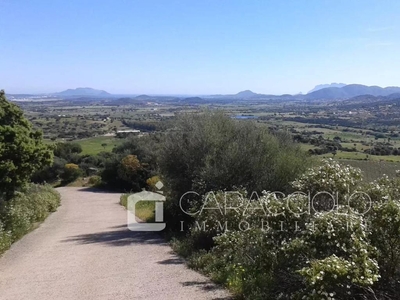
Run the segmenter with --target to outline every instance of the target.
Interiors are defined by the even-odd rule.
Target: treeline
[[[124,125],[130,128],[135,129],[146,132],[161,131],[166,129],[166,125],[164,122],[154,121],[145,121],[127,120],[125,119],[121,121]]]
[[[390,155],[400,155],[400,148],[396,148],[394,147],[389,143],[376,143],[372,148],[364,150],[365,153],[372,155],[383,155],[381,156]]]

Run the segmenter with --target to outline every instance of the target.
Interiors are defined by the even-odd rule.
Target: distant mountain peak
[[[240,92],[235,95],[237,97],[245,98],[249,98],[255,96],[259,95],[258,94],[253,92],[250,90],[245,90]]]
[[[105,96],[110,95],[109,93],[103,90],[99,90],[87,87],[77,87],[79,88],[72,89],[68,89],[64,91],[57,93],[56,94],[56,95],[63,96]]]
[[[339,88],[346,86],[346,84],[342,83],[333,83],[329,84],[322,84],[315,86],[311,91],[307,92],[310,93],[326,88],[336,87]]]

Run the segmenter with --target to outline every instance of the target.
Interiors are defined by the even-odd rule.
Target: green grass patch
[[[82,154],[94,155],[99,153],[103,151],[107,152],[111,152],[114,147],[120,145],[123,141],[123,139],[118,139],[113,137],[105,136],[101,136],[99,137],[95,137],[81,140],[77,140],[73,142],[80,144],[82,148]]]
[[[339,160],[342,164],[351,166],[359,168],[363,171],[364,179],[367,182],[375,180],[381,177],[385,174],[392,178],[396,176],[396,170],[400,170],[400,163],[383,161],[375,161],[367,160],[369,161],[357,160]]]
[[[365,153],[359,152],[355,152],[337,151],[336,155],[331,154],[333,153],[328,153],[320,155],[319,156],[319,157],[324,158],[347,159],[352,160],[365,160],[378,162],[382,161],[391,162],[400,162],[400,156],[390,155],[383,156],[377,155],[369,155]]]
[[[135,215],[141,220],[145,222],[154,222],[155,218],[155,202],[153,201],[140,201],[136,204],[135,209]],[[120,200],[120,204],[127,208],[127,199],[129,195],[130,194],[125,194],[121,196]]]

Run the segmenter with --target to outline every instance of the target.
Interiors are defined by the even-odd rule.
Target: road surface
[[[216,286],[203,276],[187,268],[179,258],[173,254],[170,247],[155,233],[132,232],[126,229],[126,211],[119,203],[119,194],[103,193],[89,188],[58,188],[62,196],[62,206],[35,230],[17,242],[0,259],[0,300],[79,300],[92,299],[101,300],[178,299],[202,300],[207,299],[229,299],[228,293],[223,289]]]

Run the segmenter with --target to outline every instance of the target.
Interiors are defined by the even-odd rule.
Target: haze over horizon
[[[266,94],[289,94],[306,93],[319,84],[341,82],[383,86],[400,86],[400,62],[398,58],[400,29],[400,1],[334,1],[326,0],[300,1],[293,3],[282,1],[206,1],[185,3],[180,1],[129,1],[125,2],[99,1],[39,1],[19,2],[8,0],[0,0],[2,15],[0,22],[0,37],[4,42],[0,50],[0,61],[4,70],[0,75],[0,89],[5,89],[7,93],[45,93],[58,92],[71,88],[87,86],[114,94],[233,94],[245,90]]]

